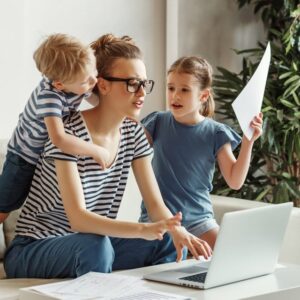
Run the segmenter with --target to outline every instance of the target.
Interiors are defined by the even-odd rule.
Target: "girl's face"
[[[204,117],[199,112],[201,108],[202,102],[206,101],[209,94],[208,90],[201,91],[200,88],[199,83],[196,78],[196,77],[191,74],[186,73],[170,72],[167,77],[167,98],[169,107],[174,117],[178,122],[191,125],[202,121]]]
[[[107,98],[105,105],[109,105],[114,112],[122,117],[138,118],[143,105],[146,93],[143,85],[138,88],[141,82],[141,80],[145,80],[147,79],[145,66],[142,60],[138,59],[125,59],[121,58],[116,60],[108,77],[105,77],[101,79],[106,86],[107,90],[102,95]],[[137,87],[137,91],[133,92]],[[126,81],[119,81],[123,79]]]

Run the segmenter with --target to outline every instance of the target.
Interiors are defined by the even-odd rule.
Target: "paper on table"
[[[71,300],[85,299],[86,300],[91,299],[114,300],[166,300],[185,300],[191,298],[168,293],[164,293],[150,289],[145,287],[145,281],[144,281],[137,277],[114,274],[109,274],[93,272],[90,272],[73,280],[31,287],[31,291],[39,293],[41,300],[43,295],[53,297],[56,299]]]
[[[37,286],[32,287],[32,290],[36,291],[43,294],[60,298],[65,299],[72,299],[72,296],[82,299],[100,298],[109,298],[127,294],[132,291],[139,289],[143,285],[143,281],[137,277],[120,275],[116,274],[109,274],[93,272],[90,272],[77,278],[72,280],[58,283],[54,284],[49,284]]]
[[[263,56],[255,72],[247,84],[232,104],[232,106],[244,135],[246,136],[248,140],[251,140],[254,130],[250,127],[250,123],[255,116],[258,115],[261,110],[262,102],[266,83],[271,56],[270,42],[267,47]]]

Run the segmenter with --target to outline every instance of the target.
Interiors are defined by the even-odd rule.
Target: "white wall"
[[[242,59],[234,53],[233,49],[239,50],[256,47],[258,40],[263,41],[265,37],[264,28],[259,16],[254,16],[252,7],[245,7],[238,11],[237,0],[212,0],[208,1],[204,0],[178,0],[178,55],[200,55],[207,59],[215,69],[216,66],[221,66],[234,71],[240,71]]]
[[[51,0],[0,0],[0,32],[1,36],[0,59],[1,104],[0,115],[0,138],[5,138],[10,136],[17,122],[18,115],[22,110],[32,90],[41,78],[35,67],[32,55],[34,50],[46,35],[56,32],[62,32],[74,35],[88,43],[106,33],[113,33],[117,35],[129,35],[133,37],[144,53],[148,76],[156,81],[155,88],[152,94],[148,96],[143,113],[144,115],[152,111],[153,107],[164,109],[164,83],[165,61],[164,45],[165,35],[165,1],[157,0]]]

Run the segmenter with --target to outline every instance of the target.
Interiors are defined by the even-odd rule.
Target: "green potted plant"
[[[243,187],[239,191],[232,190],[227,186],[218,169],[214,179],[214,188],[213,193],[223,195],[275,203],[292,201],[295,206],[300,206],[300,71],[300,6],[297,1],[289,1],[237,0],[240,8],[251,3],[254,7],[254,13],[260,13],[267,31],[267,38],[271,43],[272,55],[262,108],[264,119],[263,135],[254,145],[251,164],[247,178]],[[266,48],[267,41],[259,42],[256,48],[240,51],[234,50],[236,54],[242,56],[242,69],[238,74],[221,67],[217,68],[219,72],[214,78],[214,89],[217,106],[217,114],[223,122],[228,123],[241,133],[231,105],[234,100],[254,73]]]

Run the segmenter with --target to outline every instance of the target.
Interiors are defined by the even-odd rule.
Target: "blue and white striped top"
[[[44,119],[46,117],[55,116],[63,118],[70,114],[71,111],[77,110],[83,98],[88,96],[88,94],[80,95],[65,92],[55,89],[47,78],[43,78],[42,80],[32,93],[27,103],[23,112],[19,116],[18,123],[8,144],[8,150],[22,157],[23,159],[32,164],[36,164],[48,138],[48,134]]]
[[[115,160],[110,168],[104,171],[101,168],[91,157],[79,156],[74,156],[63,153],[50,142],[46,143],[45,150],[42,154],[38,162],[30,191],[17,223],[16,235],[28,236],[37,239],[66,235],[72,232],[63,205],[59,190],[56,174],[54,159],[73,161],[76,162],[82,185],[87,209],[100,215],[112,218],[116,218],[123,195],[128,177],[129,170],[134,159],[149,155],[153,152],[149,145],[141,125],[126,119],[123,123],[120,129],[121,136],[118,151]],[[66,120],[65,129],[67,133],[72,134],[88,142],[92,143],[92,141],[81,113],[76,111]]]

